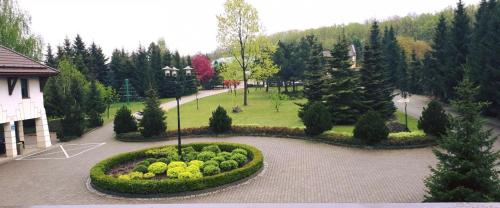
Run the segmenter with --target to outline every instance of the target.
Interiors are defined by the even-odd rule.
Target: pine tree
[[[335,44],[332,51],[331,69],[327,72],[331,75],[325,80],[324,95],[324,100],[326,101],[327,107],[332,117],[332,122],[335,124],[351,124],[355,123],[360,112],[360,105],[358,101],[360,88],[359,83],[359,78],[351,68],[352,62],[349,53],[349,45],[344,36],[343,36],[340,41]]]
[[[361,72],[361,85],[363,88],[363,92],[361,98],[362,103],[364,106],[364,111],[373,110],[379,112],[382,117],[386,119],[392,117],[396,109],[392,100],[395,95],[393,94],[394,88],[390,81],[390,77],[386,70],[384,63],[386,62],[383,57],[379,34],[379,30],[378,23],[375,21],[372,26],[368,43],[365,45],[364,56],[364,62],[360,72]]]
[[[428,193],[425,197],[425,201],[432,202],[487,202],[500,201],[500,181],[497,168],[498,160],[500,152],[493,150],[493,145],[497,137],[491,137],[491,131],[486,131],[482,129],[485,122],[481,120],[480,113],[481,109],[485,106],[485,103],[474,101],[478,88],[471,83],[467,77],[457,88],[456,99],[452,103],[453,107],[457,110],[458,116],[450,119],[450,127],[447,131],[447,135],[442,138],[439,142],[441,150],[436,149],[434,152],[439,161],[436,167],[431,169],[432,175],[426,179],[425,183],[428,189]]]
[[[422,65],[422,72],[421,87],[424,93],[435,96],[437,96],[438,93],[441,85],[440,81],[439,83],[438,71],[436,71],[438,63],[437,62],[432,56],[431,52],[426,52],[428,53],[425,53]]]
[[[399,76],[402,70],[402,60],[405,61],[401,57],[401,52],[402,50],[399,45],[396,39],[396,35],[394,30],[391,25],[390,29],[384,28],[384,35],[382,39],[383,55],[384,56],[386,69],[390,77],[390,82],[395,86],[400,89],[404,86],[397,85],[400,83]]]
[[[153,88],[159,92],[161,92],[162,86],[164,83],[165,79],[164,73],[162,69],[162,61],[160,47],[154,43],[152,42],[149,47],[148,50],[148,55],[150,64],[151,76]]]
[[[85,104],[87,114],[89,118],[89,126],[91,127],[102,126],[103,123],[102,114],[106,110],[106,106],[103,100],[102,96],[99,91],[95,80],[94,79],[91,83],[89,92],[88,93],[86,101],[86,106]]]
[[[418,60],[415,50],[413,50],[410,59],[410,64],[408,70],[408,75],[409,91],[412,93],[417,94],[421,94],[423,90],[422,89],[422,70],[421,72],[422,66],[420,60]]]
[[[45,62],[46,65],[52,67],[52,68],[56,68],[57,67],[57,63],[55,58],[52,52],[52,47],[51,49],[50,43],[47,47],[47,52]]]
[[[90,47],[89,50],[88,66],[89,70],[89,77],[90,77],[97,80],[101,83],[105,84],[106,85],[110,85],[112,81],[108,79],[109,72],[108,69],[107,64],[106,66],[107,59],[103,53],[102,48],[98,46],[93,42]]]
[[[470,27],[470,22],[469,18],[466,13],[463,2],[459,0],[457,7],[454,12],[454,16],[450,33],[450,39],[449,50],[447,55],[450,59],[449,65],[447,66],[445,79],[446,91],[449,92],[447,97],[444,98],[447,100],[453,98],[454,94],[453,90],[463,78],[464,72],[464,64],[466,63],[466,59],[468,55],[468,47],[470,42],[470,38],[469,38],[471,30]]]
[[[434,78],[432,83],[430,83],[433,87],[431,88],[433,95],[441,98],[445,99],[449,97],[446,85],[445,84],[447,73],[447,66],[449,62],[448,49],[449,40],[448,37],[448,28],[445,17],[441,15],[435,30],[435,34],[433,39],[431,55],[427,60],[427,64],[429,72],[427,74],[427,78],[433,78],[429,76],[434,74]]]
[[[171,64],[175,67],[179,69],[180,67],[181,69],[182,62],[181,64],[181,59],[180,55],[178,51],[175,51],[175,52],[172,58],[172,62]]]
[[[166,117],[165,112],[161,109],[160,104],[156,93],[152,88],[146,92],[147,96],[144,103],[145,107],[143,113],[143,117],[140,121],[140,125],[142,128],[141,133],[144,137],[148,137],[157,136],[165,133],[166,129],[166,125],[165,121]]]
[[[309,35],[300,39],[299,48],[300,52],[303,58],[302,64],[304,69],[304,96],[310,101],[321,101],[323,96],[323,78],[325,71],[323,68],[322,51],[323,51],[322,47],[317,38],[313,35]]]
[[[83,110],[82,104],[84,101],[84,91],[82,87],[82,83],[77,79],[73,78],[70,82],[70,87],[68,92],[64,96],[64,101],[65,105],[64,110],[64,116],[62,122],[62,132],[59,132],[58,138],[65,141],[74,137],[79,137],[84,133],[85,125],[84,108]]]
[[[64,57],[65,57],[69,60],[71,60],[73,57],[74,53],[70,40],[67,38],[64,39],[63,48],[63,56],[60,56],[57,58],[62,59]]]
[[[86,79],[92,79],[90,72],[89,74],[88,62],[89,56],[85,44],[79,35],[78,34],[75,38],[72,48],[73,55],[72,58],[72,62],[77,68],[83,74],[88,78]]]

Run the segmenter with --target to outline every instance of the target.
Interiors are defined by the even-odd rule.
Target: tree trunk
[[[295,80],[290,81],[292,82],[292,88],[294,94],[296,91],[296,89]]]
[[[288,81],[285,81],[284,84],[284,92],[287,93],[288,93]]]
[[[270,83],[269,79],[267,80],[266,81],[266,87],[265,91],[268,92],[269,92],[269,81]]]

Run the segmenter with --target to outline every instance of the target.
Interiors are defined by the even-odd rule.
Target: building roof
[[[11,76],[40,76],[44,77],[53,76],[59,73],[57,69],[47,66],[35,60],[30,58],[4,46],[0,45],[0,77]]]

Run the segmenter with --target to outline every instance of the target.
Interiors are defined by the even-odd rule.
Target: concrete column
[[[15,157],[17,156],[17,152],[16,139],[14,122],[12,121],[8,122],[3,124],[3,125],[5,140],[6,156],[9,157]]]
[[[36,127],[37,147],[40,148],[46,148],[51,146],[50,134],[49,131],[48,124],[45,112],[44,110],[41,114],[41,117],[35,119]]]
[[[24,130],[23,121],[21,120],[22,121],[18,121],[17,124],[18,128],[19,140],[21,141],[25,141],[24,134]]]

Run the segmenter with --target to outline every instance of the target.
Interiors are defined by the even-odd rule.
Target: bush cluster
[[[209,119],[209,126],[212,131],[217,134],[223,133],[228,131],[231,130],[232,120],[227,114],[226,110],[222,107],[218,106],[214,112],[212,112],[212,116]]]
[[[331,129],[333,126],[331,119],[330,113],[327,108],[323,103],[319,102],[312,102],[314,103],[309,103],[303,106],[303,108],[299,114],[300,117],[305,126],[305,133],[310,136],[316,136],[321,134],[326,131]]]
[[[263,165],[263,157],[261,152],[255,148],[247,145],[227,143],[215,143],[220,150],[220,157],[239,155],[238,157],[244,156],[240,153],[229,153],[238,148],[247,151],[248,157],[245,157],[246,162],[239,167],[237,162],[233,160],[227,160],[220,162],[213,160],[209,160],[205,162],[198,160],[192,160],[188,162],[178,161],[173,161],[168,164],[158,161],[160,158],[148,158],[151,154],[151,150],[156,153],[159,149],[166,149],[175,146],[160,147],[121,154],[102,161],[95,165],[91,170],[90,178],[91,176],[92,185],[102,190],[114,193],[143,194],[165,194],[199,190],[218,186],[236,181],[249,176],[258,171]],[[139,158],[145,158],[135,166],[143,166],[149,163],[148,172],[134,171],[125,174],[117,175],[109,175],[105,172],[115,166]],[[191,147],[194,149],[185,149],[187,153],[189,150],[202,151],[204,147],[215,144],[213,143],[194,143],[185,145],[184,147]],[[148,180],[162,176],[163,180]],[[153,170],[156,172],[149,171],[149,169]]]
[[[379,113],[374,111],[370,111],[360,117],[355,126],[353,133],[355,138],[359,139],[364,142],[368,144],[374,144],[387,139],[389,134],[389,130],[386,125],[384,120]]]
[[[132,117],[131,112],[124,104],[117,112],[114,119],[114,130],[116,134],[127,133],[129,132],[133,132],[137,131],[137,124],[134,118]]]
[[[424,131],[425,133],[436,136],[441,136],[445,134],[449,121],[444,109],[438,102],[433,100],[428,105],[426,109],[425,106],[422,115],[418,122],[418,128]]]

